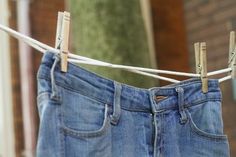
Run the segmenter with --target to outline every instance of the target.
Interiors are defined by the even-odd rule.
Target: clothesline
[[[181,72],[165,70],[162,70],[147,68],[131,66],[122,65],[114,64],[109,63],[97,60],[82,56],[69,53],[69,57],[68,61],[71,62],[76,63],[93,65],[102,66],[119,69],[123,69],[126,70],[140,74],[156,78],[174,83],[180,82],[177,80],[157,75],[156,74],[160,74],[176,75],[181,76],[196,77],[200,77],[200,74]],[[19,40],[21,40],[25,42],[37,50],[44,53],[44,52],[48,50],[58,54],[60,52],[59,50],[45,44],[29,37],[18,32],[5,26],[0,24],[0,29],[6,32]],[[224,69],[218,70],[216,71],[208,72],[207,76],[211,76],[226,73],[231,71],[231,68],[226,68]],[[222,82],[232,78],[230,77],[232,76],[227,76],[220,79],[219,78],[219,82]],[[151,74],[153,73],[157,73],[155,74]]]

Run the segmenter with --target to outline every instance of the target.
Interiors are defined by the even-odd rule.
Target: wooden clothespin
[[[235,32],[233,31],[230,32],[229,47],[229,59],[228,64],[229,68],[231,68],[232,69],[230,73],[231,73],[232,79],[236,79],[236,57],[235,42]]]
[[[202,88],[203,93],[207,93],[208,91],[208,84],[207,69],[207,65],[206,50],[206,44],[205,42],[201,42],[200,45],[200,56],[201,72]]]
[[[56,36],[55,47],[60,50],[61,64],[61,71],[63,72],[67,72],[68,63],[67,58],[68,60],[69,46],[69,38],[70,20],[70,13],[68,12],[58,12],[57,30]]]
[[[196,72],[197,74],[201,74],[200,58],[200,43],[198,42],[194,44],[195,58],[195,62]]]
[[[61,34],[62,28],[63,14],[64,16],[63,12],[58,12],[57,26],[56,35],[55,44],[55,48],[60,50],[60,47],[62,39]]]
[[[203,93],[207,93],[208,91],[208,82],[207,71],[207,67],[206,50],[206,43],[204,42],[200,42],[202,43],[195,43],[194,46],[195,53],[196,69],[196,73],[201,75],[202,87],[202,89]]]

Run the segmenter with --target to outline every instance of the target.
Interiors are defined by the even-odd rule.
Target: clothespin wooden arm
[[[62,29],[62,25],[64,13],[62,12],[58,12],[57,27],[56,33],[55,46],[56,49],[60,49],[60,46],[62,41],[61,37],[62,39],[61,35]]]
[[[229,47],[229,59],[228,64],[231,69],[232,69],[231,72],[232,79],[236,79],[236,58],[235,43],[235,32],[233,31],[230,32]]]
[[[195,57],[195,61],[196,73],[201,75],[202,87],[202,89],[203,93],[207,93],[208,91],[208,84],[207,71],[207,67],[206,50],[206,44],[205,42],[201,42],[201,43],[198,42],[194,44]]]
[[[201,73],[200,58],[200,43],[198,42],[196,43],[194,43],[195,58],[195,63],[196,73],[199,74]]]
[[[207,93],[208,91],[208,85],[207,70],[207,66],[206,51],[206,44],[205,42],[201,42],[200,45],[200,58],[201,72],[202,88],[203,93]]]
[[[69,50],[69,37],[70,21],[70,13],[68,12],[64,12],[63,17],[62,28],[61,33],[62,41],[60,49],[61,63],[61,71],[63,72],[67,72],[68,60],[67,62]]]

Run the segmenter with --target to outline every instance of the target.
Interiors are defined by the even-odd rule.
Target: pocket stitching
[[[108,106],[106,103],[105,108],[105,110],[103,123],[101,127],[99,129],[91,131],[81,131],[69,128],[67,126],[63,125],[61,129],[67,134],[70,135],[77,137],[94,137],[102,135],[107,129],[109,126],[109,122],[110,122],[108,114]]]
[[[42,102],[46,100],[49,101],[50,101],[51,104],[59,104],[61,103],[55,100],[51,99],[51,93],[48,91],[47,91],[40,93],[37,97],[37,105],[41,106],[42,105],[44,104]]]
[[[46,100],[50,100],[50,92],[46,92],[48,91],[40,93],[37,97],[37,106],[42,106],[44,101]]]
[[[50,97],[50,92],[48,91],[43,92],[39,93],[37,97],[37,101],[41,102],[43,100],[40,100],[45,98],[43,97],[48,97],[46,98]]]
[[[205,138],[203,137],[213,140],[227,140],[227,135],[223,134],[222,135],[218,134],[216,134],[208,133],[202,130],[196,125],[191,116],[191,114],[188,110],[187,113],[189,120],[188,120],[190,124],[190,127],[193,132],[194,133],[198,135],[199,136]]]
[[[189,103],[192,105],[187,105],[187,107],[195,106],[200,105],[202,105],[207,102],[221,102],[221,99],[211,98],[205,98],[207,99],[198,100],[192,103]]]

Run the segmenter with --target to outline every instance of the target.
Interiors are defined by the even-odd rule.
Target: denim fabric
[[[191,79],[172,85],[147,89],[138,88],[107,79],[82,68],[69,63],[68,68],[68,72],[64,73],[60,71],[60,58],[52,53],[48,52],[44,56],[38,72],[38,107],[40,118],[40,124],[37,148],[37,156],[40,157],[229,157],[229,147],[227,137],[223,132],[223,126],[221,108],[221,93],[217,80],[209,80],[209,93],[203,94],[201,88],[201,83],[200,79]]]

